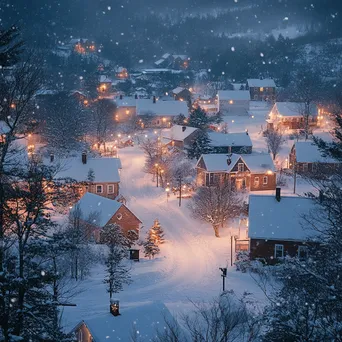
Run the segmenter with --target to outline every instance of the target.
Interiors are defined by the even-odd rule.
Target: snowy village
[[[342,341],[342,234],[342,46],[341,5],[334,1],[317,0],[300,5],[295,1],[268,7],[270,0],[219,2],[214,4],[204,1],[145,6],[136,1],[93,5],[76,1],[37,8],[18,0],[9,5],[1,4],[0,52],[0,341],[9,342],[249,342]],[[221,33],[222,22],[228,18],[234,21]],[[280,23],[268,17],[280,13]],[[190,32],[198,25],[198,35]]]

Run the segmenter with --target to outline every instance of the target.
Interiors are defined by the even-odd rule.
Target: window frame
[[[268,176],[263,176],[263,185],[268,185]],[[265,181],[266,179],[266,183]]]
[[[307,257],[308,251],[308,250],[307,246],[301,245],[298,246],[297,254],[299,259],[305,259]],[[301,256],[300,253],[301,255],[301,250],[304,251],[305,256]]]
[[[255,177],[254,178],[254,183],[253,181],[254,187],[259,187],[260,183],[259,176]]]
[[[107,193],[110,194],[114,194],[115,192],[115,188],[114,184],[111,184],[107,185]],[[110,187],[114,188],[113,189],[113,191],[110,191]]]
[[[284,256],[284,245],[282,244],[275,244],[274,247],[274,258],[278,259],[279,258],[283,258]],[[277,256],[277,247],[281,247],[282,256],[278,257],[280,256]]]
[[[243,163],[238,163],[238,172],[244,172],[245,170],[244,166],[245,168],[245,164],[242,162]],[[242,165],[242,170],[240,170],[240,166]]]
[[[100,185],[96,185],[95,189],[96,193],[97,194],[101,193],[102,195],[103,191],[103,185],[102,184]],[[102,188],[101,189],[101,191],[98,191],[98,187]]]

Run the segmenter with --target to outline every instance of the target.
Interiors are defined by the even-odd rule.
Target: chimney
[[[182,131],[183,133],[186,129],[186,126],[182,126]]]
[[[230,152],[227,156],[227,165],[229,166],[230,165],[232,161],[231,160],[231,154]]]
[[[246,131],[246,135],[249,135],[248,130],[247,128]]]
[[[53,163],[54,161],[54,155],[52,152],[50,155],[50,162]]]
[[[276,189],[276,199],[279,203],[281,199],[281,189],[282,188],[278,187]]]
[[[232,152],[232,146],[228,146],[228,152],[231,156]]]
[[[156,103],[156,96],[153,96],[153,103]]]
[[[121,94],[120,93],[119,99],[122,100],[123,99],[123,95]]]
[[[135,95],[135,99],[138,99],[138,95],[136,93]]]
[[[111,299],[110,302],[110,313],[114,316],[118,316],[120,315],[119,308],[119,300],[115,300]]]
[[[88,153],[84,152],[82,154],[82,162],[83,164],[87,164],[87,154]]]

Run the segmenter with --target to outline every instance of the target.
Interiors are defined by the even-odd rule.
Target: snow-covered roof
[[[86,43],[88,40],[89,39],[81,38],[74,38],[70,40],[69,43],[69,44],[74,45],[82,41],[82,42]]]
[[[164,304],[158,301],[154,302],[144,303],[128,307],[120,306],[120,311],[121,315],[114,317],[110,312],[99,314],[91,318],[85,319],[77,325],[79,326],[83,323],[86,325],[90,332],[94,341],[98,342],[119,341],[123,342],[132,340],[132,329],[138,332],[138,341],[150,341],[156,337],[156,331],[158,330],[163,331],[165,319],[172,322],[173,318],[170,312]]]
[[[325,157],[315,144],[311,141],[300,141],[302,142],[297,142],[294,144],[296,153],[296,161],[300,163],[313,163],[317,162],[326,163],[339,163],[338,161],[330,157]]]
[[[302,116],[304,112],[305,108],[305,104],[303,103],[297,102],[276,102],[274,105],[275,108],[281,116],[294,117]],[[315,104],[311,104],[309,110],[310,108],[310,115],[317,116],[318,114],[318,109],[316,105]]]
[[[126,71],[127,71],[127,69],[121,66],[115,68],[115,72],[120,73]]]
[[[154,104],[152,99],[138,99],[136,102],[137,111],[137,115],[144,115],[148,114],[166,116],[176,116],[180,114],[187,116],[188,114],[188,107],[185,101],[156,101]]]
[[[175,125],[171,127],[171,129],[167,132],[163,132],[163,138],[170,139],[168,140],[184,141],[184,139],[197,130],[199,130],[197,128],[185,126],[177,125]]]
[[[115,183],[120,182],[119,170],[121,167],[121,162],[119,158],[93,158],[87,157],[87,163],[83,165],[81,156],[80,154],[79,158],[56,158],[52,164],[49,159],[44,159],[44,163],[47,165],[52,165],[56,166],[59,171],[55,177],[62,178],[71,178],[79,182],[86,181],[90,170],[94,171],[94,182],[98,183],[103,182]]]
[[[171,56],[175,59],[179,58],[183,60],[186,60],[188,58],[187,55],[173,55]]]
[[[158,65],[162,64],[165,60],[166,59],[160,59],[156,61],[155,64]]]
[[[57,94],[59,92],[56,90],[45,89],[42,89],[38,90],[35,94],[35,96],[53,95]]]
[[[228,154],[203,154],[197,164],[198,167],[201,158],[205,164],[207,172],[231,172],[234,167],[240,158],[246,165],[251,172],[252,173],[265,173],[268,171],[276,172],[276,169],[270,154],[262,153],[253,153],[251,154],[242,155],[236,154],[231,154],[231,162],[228,166],[227,159],[228,161]]]
[[[83,92],[79,90],[72,90],[71,92],[70,90],[70,95],[73,95],[78,93],[79,94],[85,97],[86,97],[86,94]]]
[[[184,90],[186,88],[181,87],[177,87],[171,91],[173,92],[171,93],[178,94]]]
[[[162,58],[165,59],[166,59],[172,55],[169,53],[164,53],[166,54],[162,55]]]
[[[10,128],[6,122],[2,120],[0,120],[0,134],[7,134],[10,130]]]
[[[218,97],[220,101],[223,100],[228,100],[226,101],[233,100],[250,100],[250,92],[245,90],[220,90],[222,91],[218,91]]]
[[[243,83],[231,83],[232,87],[233,85],[234,90],[240,90],[242,85],[245,89],[245,84]]]
[[[119,209],[123,204],[117,201],[104,197],[94,194],[88,192],[72,207],[71,212],[77,207],[81,210],[82,216],[83,219],[87,219],[90,214],[96,214],[96,219],[94,218],[93,224],[99,227],[104,227],[113,216]]]
[[[136,102],[138,100],[134,98],[136,97],[124,97],[121,99],[119,98],[115,100],[116,103],[118,108],[123,107],[136,107]]]
[[[305,240],[310,233],[302,227],[302,215],[309,214],[309,212],[315,208],[314,200],[302,197],[281,196],[280,203],[276,200],[275,196],[269,195],[249,195],[249,227],[248,234],[251,239],[271,239],[286,240]]]
[[[275,83],[273,79],[247,79],[248,86],[251,87],[276,87]]]
[[[104,75],[100,75],[99,82],[102,83],[112,83],[112,81],[108,76]]]
[[[246,132],[232,133],[227,133],[227,134],[215,132],[209,132],[208,134],[211,141],[210,145],[214,147],[237,146],[253,146],[250,136]]]

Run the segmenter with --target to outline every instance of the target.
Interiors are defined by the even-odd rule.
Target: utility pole
[[[296,168],[296,161],[294,161],[293,171],[294,173],[294,183],[293,194],[297,193],[296,192],[296,179],[297,175]]]
[[[233,266],[233,242],[234,238],[232,234],[231,237],[231,259],[230,257],[231,261],[231,266]]]
[[[227,268],[218,268],[220,269],[222,273],[221,275],[223,282],[223,292],[225,292],[225,279],[227,275]]]
[[[179,177],[179,207],[181,206],[181,202],[182,190],[182,179],[183,178]]]

